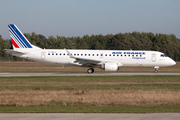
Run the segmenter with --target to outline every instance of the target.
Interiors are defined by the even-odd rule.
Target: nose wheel
[[[154,66],[155,70],[154,73],[158,73],[159,66]]]
[[[90,73],[88,74],[94,73],[94,69],[93,68],[89,68],[87,71],[87,73]]]

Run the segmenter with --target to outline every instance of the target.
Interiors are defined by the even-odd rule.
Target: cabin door
[[[152,54],[152,62],[155,62],[156,60],[156,54]]]

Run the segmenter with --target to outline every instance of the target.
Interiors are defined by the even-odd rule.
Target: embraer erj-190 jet
[[[99,50],[67,49],[42,49],[38,47],[31,44],[23,34],[17,27],[15,24],[9,24],[8,27],[12,44],[13,48],[14,49],[5,49],[6,53],[11,54],[11,55],[23,58],[40,62],[55,64],[64,66],[65,65],[73,65],[83,67],[88,67],[87,73],[92,73],[94,72],[94,68],[100,68],[106,71],[115,71],[119,70],[119,67],[124,66],[150,66],[154,67],[155,71],[153,72],[157,73],[158,68],[161,67],[167,66],[171,66],[176,64],[176,62],[161,52],[155,51],[133,50]]]

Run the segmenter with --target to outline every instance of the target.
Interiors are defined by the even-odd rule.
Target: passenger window
[[[91,55],[94,56],[94,54]]]
[[[138,57],[138,55],[135,56]]]
[[[125,57],[127,56],[125,55],[124,55]]]
[[[76,55],[79,56],[79,54]]]
[[[115,56],[115,54],[112,55]]]
[[[76,56],[76,54],[73,55]]]
[[[107,56],[107,54],[104,55]]]
[[[61,55],[61,54],[62,53],[58,54]]]
[[[50,55],[50,53],[47,54]]]
[[[89,55],[90,57],[90,54]]]
[[[98,54],[97,55],[98,57]]]
[[[119,56],[119,54],[116,55]]]
[[[51,54],[54,55],[54,53]]]
[[[129,55],[128,55],[129,57],[131,56]]]
[[[85,56],[87,55],[86,53]]]
[[[58,55],[58,53],[55,54]]]
[[[83,56],[83,54],[80,55]]]
[[[108,55],[111,56],[111,54]]]
[[[123,56],[122,54],[121,56]]]
[[[65,54],[66,53],[62,54],[65,55]]]

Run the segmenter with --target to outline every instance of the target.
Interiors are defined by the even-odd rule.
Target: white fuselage
[[[98,64],[101,65],[104,63],[109,62],[114,62],[118,64],[118,66],[151,66],[155,67],[156,66],[160,67],[165,66],[171,66],[176,64],[172,59],[164,55],[163,53],[155,51],[149,51],[129,50],[76,50],[70,49],[72,50],[68,50],[74,57],[88,59],[103,61],[102,62]],[[16,56],[32,60],[47,63],[62,65],[68,65],[66,64],[75,65],[81,66],[81,64],[79,63],[75,63],[75,59],[70,57],[66,50],[64,49],[26,49],[26,51],[24,51],[25,49],[22,50],[27,53],[23,55],[14,54],[12,55]]]

